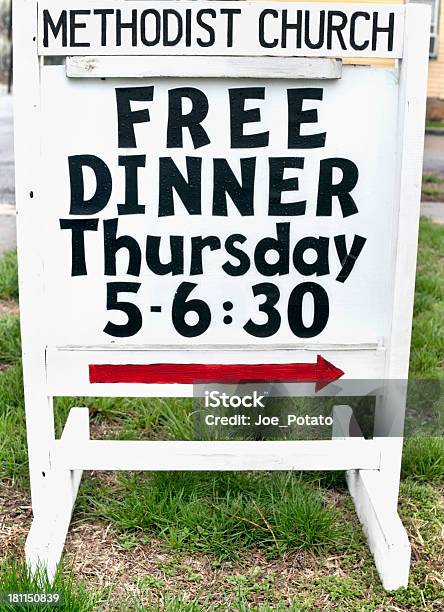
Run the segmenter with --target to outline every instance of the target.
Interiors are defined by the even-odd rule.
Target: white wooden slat
[[[48,448],[48,455],[50,459],[51,467],[46,476],[46,509],[35,516],[25,544],[26,560],[31,571],[35,572],[44,567],[47,572],[49,580],[54,578],[63,549],[79,487],[82,474],[82,470],[72,470],[65,468],[51,456]],[[73,408],[70,412],[62,436],[63,444],[71,448],[75,448],[77,444],[89,440],[89,413],[87,408]]]
[[[409,3],[406,7],[405,40],[406,51],[400,67],[399,80],[398,167],[397,174],[399,178],[397,215],[398,223],[394,230],[393,276],[394,280],[393,297],[391,308],[391,324],[388,334],[386,378],[401,380],[408,378],[416,263],[420,205],[421,178],[427,81],[430,9]],[[348,486],[374,558],[377,569],[386,590],[394,590],[408,586],[411,552],[408,537],[397,512],[403,438],[377,437],[386,433],[395,413],[398,420],[404,416],[406,394],[391,385],[377,404],[375,415],[375,441],[381,450],[381,465],[378,471],[363,471],[353,470],[347,473]]]
[[[53,580],[57,571],[58,564],[62,555],[64,546],[70,523],[71,515],[71,511],[61,511],[59,505],[60,497],[66,494],[66,490],[60,487],[53,486],[47,492],[51,491],[51,498],[50,502],[55,502],[52,506],[48,503],[48,508],[46,512],[39,515],[33,521],[25,543],[25,552],[27,565],[30,571],[37,574],[43,568],[48,576],[49,582]]]
[[[112,2],[88,0],[73,2],[66,12],[58,0],[43,0],[39,5],[39,54],[44,55],[195,55],[270,56],[369,57],[402,58],[404,11],[403,5],[331,3],[294,3],[236,2],[167,2],[163,1],[146,3],[125,1]],[[120,11],[120,22],[135,24],[120,31],[116,11]],[[206,28],[201,27],[197,13],[205,11]],[[227,10],[240,12],[232,17],[232,28],[228,26]],[[52,27],[58,32],[55,37],[51,32],[45,11],[49,11]],[[98,11],[112,10],[105,23]],[[393,25],[393,37],[391,43],[386,27]],[[306,15],[310,20],[310,33],[306,33]],[[343,24],[338,34],[338,22]],[[133,10],[136,16],[133,23]]]
[[[353,417],[354,419],[353,411],[351,407],[347,405],[338,405],[333,408],[333,419],[332,440],[342,440],[350,438],[350,427]]]
[[[387,489],[381,484],[381,475],[379,471],[370,470],[366,471],[353,470],[347,473],[347,481],[349,489],[354,501],[357,514],[361,522],[375,560],[375,563],[385,589],[391,591],[408,586],[411,552],[411,548],[407,533],[396,511],[386,500]]]
[[[88,365],[97,365],[167,363],[216,363],[227,364],[250,363],[316,363],[318,353],[335,366],[346,372],[345,380],[370,381],[369,389],[361,386],[353,392],[348,385],[344,387],[343,395],[364,395],[374,387],[374,382],[384,379],[385,360],[386,356],[384,348],[363,348],[357,345],[356,349],[326,348],[275,350],[261,350],[256,347],[247,351],[231,347],[187,350],[178,348],[171,350],[158,347],[150,348],[102,350],[96,347],[72,349],[74,348],[47,348],[47,382],[50,393],[55,396],[140,397],[193,397],[193,386],[180,384],[172,385],[120,384],[90,384]],[[312,395],[314,391],[314,384],[310,385],[289,385],[291,394],[295,396]],[[322,394],[342,394],[338,387],[339,380],[323,390]]]
[[[394,229],[393,281],[390,328],[387,333],[387,361],[385,378],[389,380],[408,380],[416,269],[417,251],[420,211],[426,104],[430,15],[430,8],[412,3],[406,6],[406,53],[400,65],[399,86],[398,161],[397,176],[399,180],[397,190],[397,224]],[[382,438],[383,455],[381,474],[386,483],[386,503],[393,508],[397,506],[403,443],[401,438]],[[400,390],[390,385],[383,400],[378,403],[375,415],[375,434],[388,431],[393,414],[403,415],[406,397]]]
[[[74,445],[64,445],[63,441],[55,441],[52,455],[59,465],[67,469],[108,470],[191,470],[196,471],[213,470],[217,471],[242,470],[326,470],[379,469],[379,447],[372,440],[348,439],[349,440],[301,441],[263,441],[259,444],[253,441],[204,442],[170,441],[90,441]]]
[[[54,427],[52,401],[47,392],[44,336],[45,332],[45,302],[43,294],[43,268],[40,245],[41,233],[40,196],[40,154],[41,150],[40,117],[40,73],[36,42],[37,28],[37,0],[17,0],[13,5],[14,41],[14,124],[15,174],[20,302],[20,316],[23,362],[24,387],[31,496],[34,516],[45,514],[47,507],[47,478],[49,474],[49,448],[54,438]]]
[[[177,77],[246,78],[303,79],[340,79],[342,74],[342,61],[334,58],[299,58],[287,57],[283,58],[269,57],[211,57],[211,61],[205,57],[184,57],[160,56],[152,58],[142,56],[126,57],[113,56],[79,57],[67,57],[66,66],[67,76],[71,78],[120,78]]]
[[[203,352],[207,351],[213,353],[218,350],[222,351],[245,352],[249,353],[263,350],[270,351],[309,351],[313,352],[332,351],[368,351],[385,350],[381,343],[369,342],[341,343],[327,343],[314,341],[297,341],[290,343],[275,343],[268,345],[264,348],[263,345],[257,344],[213,344],[197,343],[187,346],[186,349],[193,352]],[[111,344],[87,345],[68,345],[55,347],[51,350],[75,352],[99,352],[118,353],[124,351],[142,351],[149,354],[154,352],[163,351],[184,351],[184,346],[180,344],[128,344],[115,345]]]
[[[88,408],[72,408],[68,416],[62,435],[62,439],[64,443],[76,445],[80,441],[84,441],[89,440],[89,412]],[[73,507],[76,499],[82,476],[82,470],[71,470],[69,476],[72,495],[72,502],[71,507]]]
[[[428,72],[428,58],[430,7],[411,3],[407,5],[406,26],[406,36],[409,42],[405,58],[401,64],[400,73],[400,109],[398,131],[398,143],[399,211],[396,238],[393,243],[396,247],[393,301],[393,316],[389,339],[390,352],[387,364],[387,378],[404,379],[408,377],[415,286],[418,234],[419,226],[424,143],[425,134],[424,129]]]

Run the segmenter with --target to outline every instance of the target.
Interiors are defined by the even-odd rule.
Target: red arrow
[[[280,364],[186,364],[168,363],[137,365],[89,365],[89,371],[90,383],[95,384],[115,383],[144,384],[176,384],[227,383],[301,382],[315,382],[317,391],[343,376],[344,372],[327,361],[322,356],[318,355],[316,364],[302,363]]]

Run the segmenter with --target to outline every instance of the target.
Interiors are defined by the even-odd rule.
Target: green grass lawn
[[[64,564],[54,588],[64,593],[66,610],[126,609],[203,610],[444,610],[443,549],[444,502],[444,440],[426,437],[406,441],[401,484],[400,513],[412,539],[413,558],[410,588],[389,595],[383,591],[345,486],[343,473],[140,473],[86,474],[80,490]],[[0,541],[0,590],[34,590],[36,586],[22,562],[22,544],[29,521],[26,443],[24,416],[18,314],[4,314],[0,322],[0,504],[4,503],[19,534]],[[190,400],[166,400],[63,398],[55,403],[56,428],[60,432],[71,406],[90,406],[93,436],[114,439],[188,439],[192,433]],[[423,220],[421,232],[411,364],[411,378],[444,380],[444,227]],[[0,299],[8,308],[17,297],[16,256],[12,253],[0,260]],[[85,546],[79,550],[78,532]],[[7,503],[15,495],[19,501]]]
[[[444,202],[444,177],[440,175],[432,174],[427,174],[423,176],[422,189],[422,201],[433,201]]]
[[[427,121],[426,124],[426,128],[429,129],[443,129],[444,131],[444,121]]]

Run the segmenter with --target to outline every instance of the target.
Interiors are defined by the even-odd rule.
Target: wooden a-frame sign
[[[27,560],[33,570],[42,563],[53,576],[61,556],[83,470],[343,470],[384,586],[392,590],[408,584],[410,543],[396,511],[403,438],[384,436],[395,407],[404,401],[388,388],[377,400],[374,439],[346,438],[352,413],[346,405],[335,408],[331,440],[266,442],[90,441],[88,409],[72,408],[60,440],[55,437],[52,399],[57,396],[192,396],[192,382],[274,381],[315,382],[319,390],[334,379],[349,380],[406,380],[408,373],[419,215],[430,15],[423,6],[236,2],[169,2],[14,0],[16,178],[22,343],[33,522],[26,544]],[[394,67],[359,66],[363,57],[392,59]],[[344,57],[356,58],[354,65],[341,65]]]

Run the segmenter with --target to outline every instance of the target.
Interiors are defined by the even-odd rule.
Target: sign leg
[[[35,515],[25,546],[26,561],[32,573],[43,571],[47,573],[49,580],[53,580],[61,557],[73,510],[82,474],[82,470],[74,470],[60,469],[57,465],[57,456],[51,463],[51,467],[46,477],[46,508],[40,508],[39,513]],[[72,445],[89,438],[89,416],[87,408],[73,408],[70,413],[61,439],[64,444]]]
[[[402,435],[405,415],[405,383],[389,382],[384,396],[377,398],[375,414],[374,439],[378,442],[381,454],[379,470],[351,470],[346,473],[347,483],[360,521],[372,552],[379,575],[386,590],[395,590],[408,585],[411,555],[411,549],[407,534],[397,512],[403,441]]]
[[[378,439],[381,455],[380,470],[350,470],[346,472],[347,484],[371,551],[383,585],[386,590],[395,590],[408,585],[411,550],[407,534],[397,513],[400,465],[402,454],[402,438],[388,437],[388,433],[394,433],[393,426],[399,427],[403,418],[403,411],[400,415],[396,410],[390,413],[384,409],[387,404],[387,398],[378,398],[375,417],[375,434],[383,435],[383,430],[387,430],[386,437]],[[333,439],[350,439],[351,429],[356,433],[359,429],[351,407],[347,406],[335,406],[333,410]]]
[[[374,558],[376,567],[380,576],[384,588],[389,591],[408,586],[411,553],[411,548],[406,531],[396,511],[387,505],[386,496],[386,486],[379,470],[349,470],[346,475],[348,486],[359,518]]]

